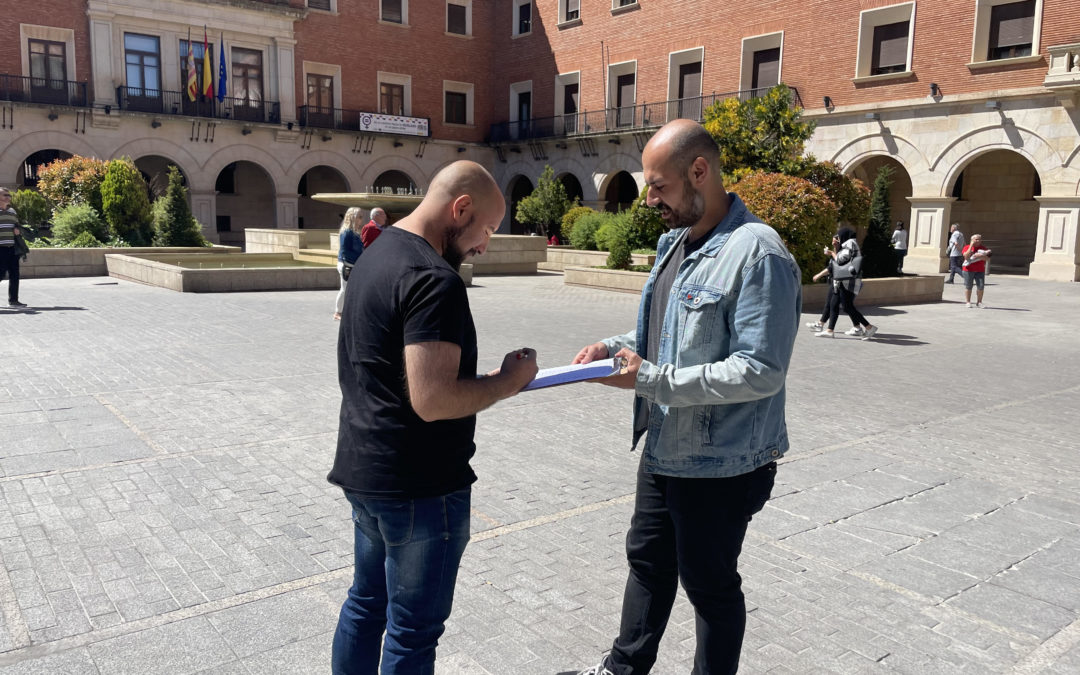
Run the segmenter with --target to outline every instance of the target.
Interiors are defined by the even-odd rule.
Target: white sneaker
[[[815,337],[823,337],[834,338],[834,332],[832,331],[823,330],[817,333],[816,333]]]
[[[806,323],[806,327],[807,327],[814,331],[821,331],[824,327],[821,322],[814,322],[810,323]]]
[[[985,305],[982,303],[977,303],[976,307],[979,308],[985,308]]]
[[[878,326],[872,325],[866,329],[864,334],[861,339],[865,341],[871,339],[878,331]]]
[[[966,304],[966,308],[972,308],[972,304],[969,302],[967,303]]]
[[[861,327],[856,326],[844,332],[845,335],[854,336],[861,336],[865,333]]]

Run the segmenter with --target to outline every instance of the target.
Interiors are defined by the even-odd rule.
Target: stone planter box
[[[593,267],[606,265],[608,251],[590,251],[568,248],[562,248],[548,247],[546,261],[539,264],[537,268],[548,271],[563,271],[567,266],[582,267]],[[632,254],[633,265],[652,265],[655,261],[655,254]]]
[[[547,258],[547,244],[543,237],[537,236],[509,235],[493,235],[484,254],[474,257],[469,260],[473,267],[473,274],[477,276],[484,275],[498,275],[535,274],[539,263],[544,262]]]
[[[863,287],[858,297],[858,305],[887,305],[916,304],[940,301],[943,293],[944,276],[929,276],[893,277],[864,280]],[[648,277],[648,273],[589,267],[567,267],[564,271],[564,283],[623,292],[640,293]],[[823,308],[828,289],[827,283],[803,285],[803,310],[808,311],[819,311]]]
[[[245,253],[295,253],[303,249],[325,249],[329,250],[331,238],[337,236],[338,229],[277,229],[245,228]]]
[[[292,255],[285,253],[271,254],[242,254],[245,264],[262,267],[241,268],[236,260],[228,263],[235,266],[218,269],[194,269],[177,266],[175,256],[154,254],[136,256],[132,255],[110,254],[107,258],[108,276],[182,292],[224,292],[302,290],[333,290],[339,288],[339,275],[335,267],[302,267],[290,266],[295,261]]]
[[[238,247],[222,246],[207,247],[169,247],[81,248],[49,248],[31,249],[25,261],[20,262],[20,275],[22,279],[95,276],[106,276],[108,272],[105,255],[120,254],[128,255],[141,254],[204,253],[211,254],[238,253],[242,250]]]

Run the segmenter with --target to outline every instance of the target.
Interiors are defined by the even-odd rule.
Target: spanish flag
[[[212,74],[213,72],[211,63],[212,55],[209,50],[206,31],[206,27],[204,24],[204,41],[203,64],[203,81],[202,92],[208,100],[214,97],[213,77]]]

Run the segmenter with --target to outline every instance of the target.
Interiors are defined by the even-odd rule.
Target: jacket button
[[[771,456],[775,457],[779,456],[779,451],[776,449],[775,449],[771,451]]]
[[[694,303],[697,304],[699,304],[701,299],[702,298],[698,297],[694,299]]]

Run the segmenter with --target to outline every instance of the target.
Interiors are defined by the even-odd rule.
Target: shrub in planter
[[[627,210],[616,214],[605,213],[603,223],[595,234],[595,240],[598,251],[611,251],[616,241],[624,241],[632,245],[632,235],[630,214]]]
[[[892,183],[893,171],[891,167],[885,166],[880,168],[875,179],[871,201],[869,222],[861,246],[864,258],[863,273],[865,278],[876,278],[894,276],[896,272],[896,263],[894,250],[891,241],[892,223],[890,211],[890,187]]]
[[[646,204],[648,185],[641,192],[638,198],[629,211],[629,222],[630,244],[631,250],[644,249],[655,250],[659,239],[668,229],[658,209],[651,207]]]
[[[836,229],[838,218],[837,208],[827,197],[825,191],[804,179],[782,174],[769,174],[757,173],[744,178],[730,188],[741,197],[751,212],[778,232],[800,267],[804,283],[810,283],[813,275],[825,266],[826,259],[821,250],[829,244]]]
[[[866,227],[870,216],[870,189],[859,180],[845,175],[839,166],[832,162],[815,162],[809,166],[803,177],[822,189],[837,208],[840,222],[845,223],[856,229]]]
[[[55,244],[66,246],[77,240],[80,235],[88,234],[100,243],[110,238],[107,224],[102,219],[96,210],[88,204],[82,203],[75,203],[62,208],[56,211],[53,219],[52,238]]]
[[[593,212],[582,216],[578,219],[573,227],[570,240],[571,244],[575,249],[588,250],[597,250],[597,243],[595,237],[597,231],[606,221],[606,214],[599,212]]]
[[[193,217],[187,201],[187,190],[183,187],[181,176],[176,166],[168,166],[168,187],[164,196],[155,201],[151,209],[155,232],[154,244],[160,246],[209,246],[209,243],[202,234],[199,222]]]
[[[570,243],[573,229],[578,219],[587,214],[591,213],[595,213],[595,210],[589,207],[581,206],[576,206],[565,213],[561,222],[561,241]]]
[[[73,240],[65,245],[66,247],[73,248],[100,248],[106,246],[88,231],[83,231]]]
[[[106,170],[106,163],[98,159],[74,156],[68,159],[53,161],[39,171],[37,188],[49,203],[53,211],[78,203],[91,205],[97,213],[102,213],[102,203],[100,189]]]
[[[555,179],[553,169],[549,166],[545,166],[534,191],[518,203],[516,217],[519,222],[534,227],[546,239],[560,226],[562,218],[571,206],[563,183]]]
[[[610,251],[606,263],[606,267],[610,269],[618,269],[625,270],[630,269],[632,262],[631,247],[628,238],[622,237],[615,237],[610,244]]]
[[[12,204],[18,215],[21,223],[31,229],[36,230],[48,222],[50,211],[46,200],[38,191],[27,189],[22,189],[15,192],[12,196]]]
[[[153,226],[151,217],[148,187],[141,173],[128,158],[109,161],[101,188],[103,215],[111,230],[116,237],[136,246],[150,245],[153,238]]]

